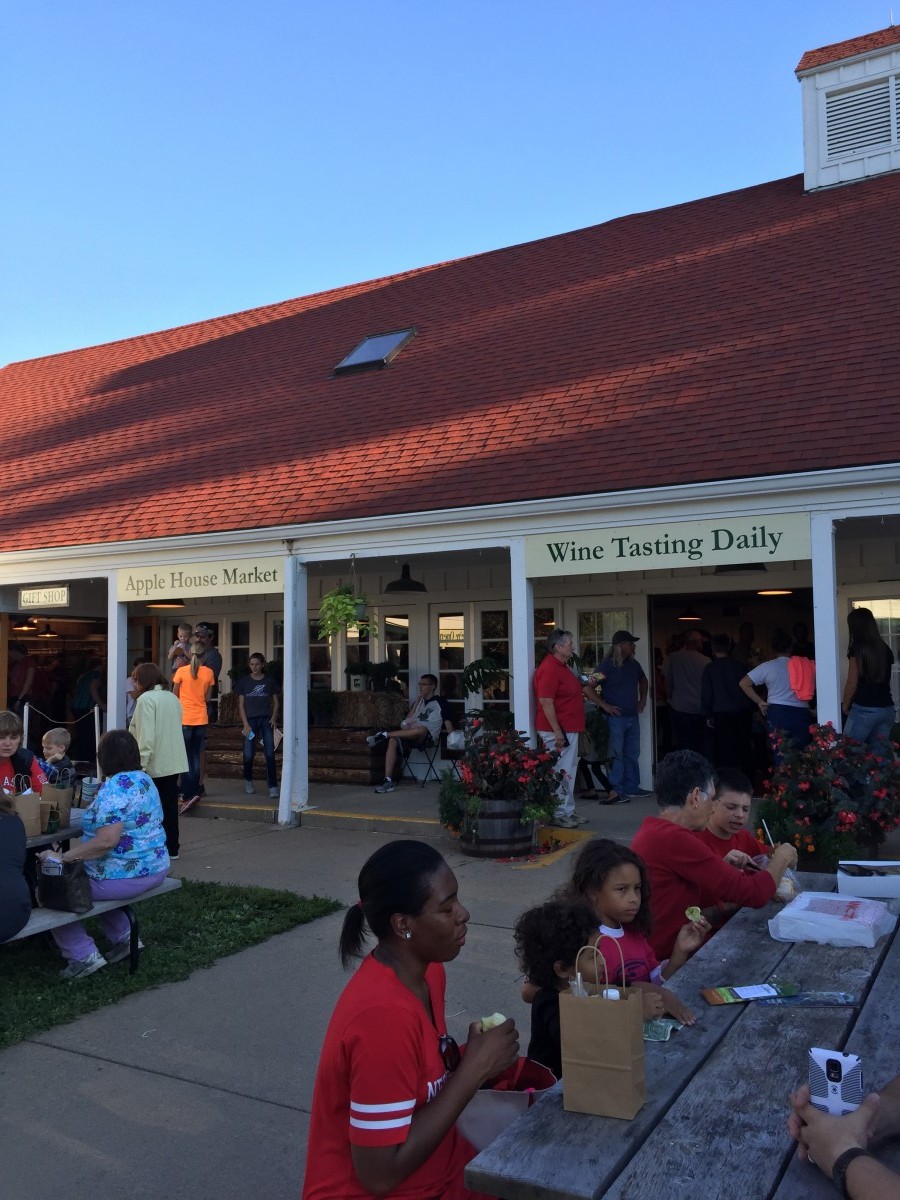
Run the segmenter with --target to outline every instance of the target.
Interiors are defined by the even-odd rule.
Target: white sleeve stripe
[[[415,1099],[406,1100],[401,1102],[397,1102],[384,1104],[363,1104],[355,1102],[351,1098],[350,1105],[351,1111],[362,1113],[379,1113],[396,1112],[414,1108],[415,1103]]]
[[[370,1131],[400,1128],[411,1124],[411,1115],[405,1117],[391,1120],[382,1120],[360,1119],[350,1116],[350,1125],[356,1128]]]

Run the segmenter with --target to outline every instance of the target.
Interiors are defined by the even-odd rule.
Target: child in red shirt
[[[648,879],[644,862],[631,849],[608,839],[593,839],[583,847],[575,862],[570,892],[587,900],[599,922],[600,939],[597,945],[606,963],[610,983],[640,987],[646,991],[644,1012],[647,1019],[667,1013],[685,1024],[694,1024],[693,1012],[671,990],[662,986],[703,943],[710,929],[707,920],[685,923],[678,932],[670,957],[660,964],[649,941],[651,926]]]
[[[20,718],[15,713],[8,711],[0,711],[0,790],[12,794],[30,791],[40,793],[47,779],[35,755],[30,751],[21,747],[23,728]]]
[[[696,832],[696,836],[727,862],[739,869],[747,868],[753,859],[763,857],[768,860],[768,850],[746,829],[752,802],[752,785],[746,775],[735,769],[722,768],[717,774],[717,786],[706,828]],[[741,906],[701,894],[701,904],[715,927],[722,924]]]

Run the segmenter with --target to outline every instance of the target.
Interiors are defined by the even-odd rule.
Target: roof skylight
[[[415,335],[416,329],[412,327],[396,331],[367,336],[334,369],[335,373],[343,373],[372,368],[381,368],[391,362]]]

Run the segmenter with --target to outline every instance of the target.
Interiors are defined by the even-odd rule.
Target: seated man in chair
[[[385,762],[385,777],[382,783],[375,788],[376,793],[383,794],[396,790],[393,776],[399,751],[407,754],[411,748],[436,744],[443,724],[452,729],[452,725],[446,713],[443,703],[436,693],[439,680],[432,674],[424,674],[418,682],[418,696],[397,730],[379,732],[365,739],[372,748],[388,738]]]

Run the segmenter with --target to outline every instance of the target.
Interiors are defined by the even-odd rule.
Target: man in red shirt
[[[579,678],[567,665],[574,653],[573,636],[568,630],[556,629],[547,638],[548,653],[535,670],[534,685],[537,701],[536,728],[546,748],[558,752],[557,768],[565,772],[559,793],[559,804],[552,823],[558,827],[574,828],[587,822],[575,813],[574,787],[578,758],[578,735],[585,730],[583,686]]]

